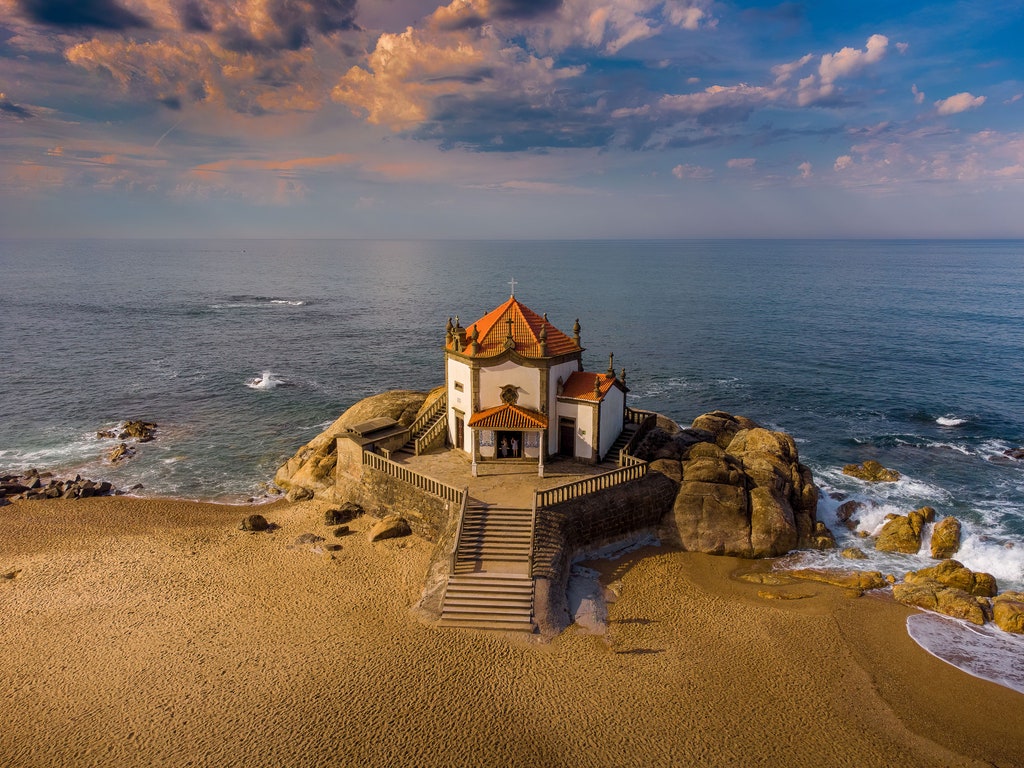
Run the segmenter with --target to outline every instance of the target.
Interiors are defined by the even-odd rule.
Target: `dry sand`
[[[419,595],[431,544],[412,538],[369,544],[362,533],[370,521],[355,521],[351,537],[333,539],[316,502],[257,509],[281,527],[273,533],[247,534],[236,529],[248,508],[108,497],[74,502],[21,502],[0,509],[0,573],[19,568],[18,577],[0,582],[0,766],[54,766],[937,766],[1024,765],[1024,697],[996,685],[974,679],[924,653],[904,633],[907,609],[882,597],[848,598],[838,589],[812,583],[772,589],[733,578],[756,563],[660,550],[602,566],[605,583],[622,583],[605,637],[581,634],[574,626],[547,646],[530,638],[425,627],[409,611]],[[336,554],[288,547],[307,530],[343,546]],[[812,595],[801,600],[767,600],[759,592]]]

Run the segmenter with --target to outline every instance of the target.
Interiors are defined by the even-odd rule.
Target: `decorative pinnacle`
[[[609,364],[607,372],[608,378],[614,378],[615,374],[614,369],[614,354],[610,352],[609,357]]]
[[[624,367],[621,369],[620,380],[623,384],[625,384],[626,380],[626,370]]]
[[[573,339],[577,346],[581,346],[581,327],[578,317],[573,326]]]
[[[601,388],[600,384],[601,378],[599,375],[596,375],[594,381],[594,392],[596,397],[600,400],[601,392]]]
[[[515,286],[517,281],[513,278],[510,281],[511,291],[510,298],[514,298],[515,296]]]

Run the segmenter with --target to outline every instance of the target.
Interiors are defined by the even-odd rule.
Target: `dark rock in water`
[[[861,502],[854,500],[849,500],[839,505],[836,511],[836,517],[839,522],[845,523],[864,506]]]
[[[157,424],[149,422],[139,421],[126,421],[117,437],[122,440],[131,439],[135,439],[141,442],[147,442],[154,439],[154,433],[157,428]]]
[[[265,517],[259,514],[253,514],[244,518],[240,526],[240,530],[255,532],[264,531],[268,529],[269,525]]]
[[[860,548],[854,547],[848,547],[840,553],[843,558],[854,560],[863,560],[869,558]]]
[[[108,453],[107,459],[111,463],[116,463],[134,455],[135,449],[129,447],[126,442],[122,442]]]
[[[843,473],[850,476],[869,482],[895,482],[899,480],[901,476],[898,471],[886,468],[876,461],[872,460],[868,460],[860,464],[848,464],[843,467]]]
[[[352,502],[347,502],[339,508],[328,509],[325,513],[325,525],[336,525],[346,523],[362,515],[364,511],[360,505]]]
[[[1019,448],[1009,449],[1003,452],[1008,457],[1017,460],[1024,460],[1024,447]]]
[[[343,537],[349,535],[351,531],[348,525],[343,525],[336,528],[333,532],[334,537]]]

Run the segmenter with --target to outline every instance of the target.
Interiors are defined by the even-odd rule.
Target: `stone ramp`
[[[449,576],[439,625],[488,629],[534,631],[533,614],[533,583],[529,570],[532,547],[532,510],[519,508],[491,508],[481,503],[474,503],[466,509],[453,575]]]

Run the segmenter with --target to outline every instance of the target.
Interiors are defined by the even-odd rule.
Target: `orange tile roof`
[[[475,414],[468,420],[468,426],[476,428],[498,430],[533,430],[548,429],[548,419],[544,414],[510,404],[504,404]]]
[[[560,396],[569,398],[596,402],[598,398],[595,392],[595,378],[600,382],[601,401],[618,380],[614,377],[603,373],[598,374],[587,372],[573,372],[563,386],[562,392]]]
[[[474,323],[469,324],[464,330],[463,353],[471,356],[484,358],[500,355],[504,350],[509,331],[508,319],[512,319],[511,332],[517,354],[533,358],[557,356],[582,350],[573,339],[558,329],[545,318],[537,314],[511,296],[507,301]],[[473,355],[471,344],[474,325],[477,332],[478,351]],[[546,354],[541,351],[541,329],[546,331]],[[453,349],[453,344],[448,342],[447,349]]]

